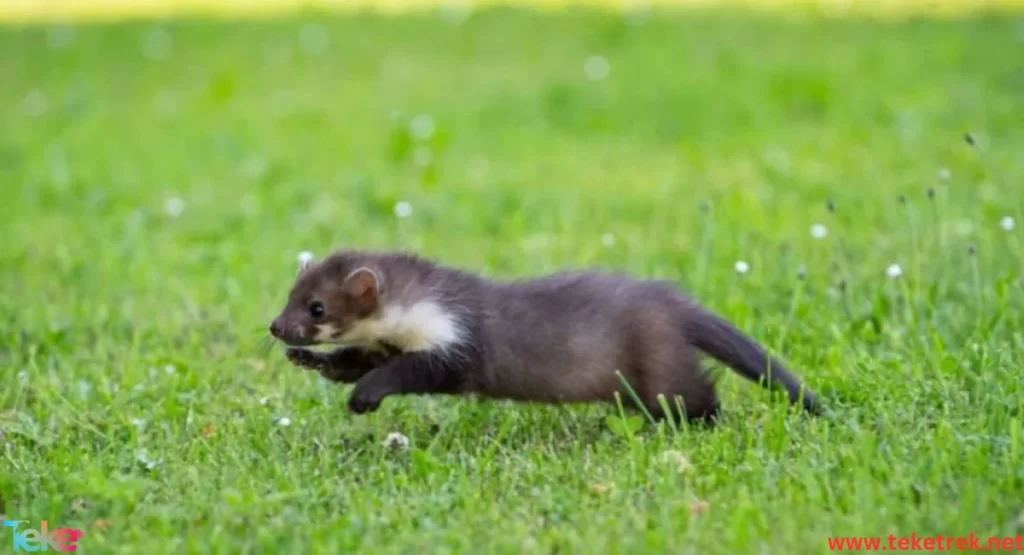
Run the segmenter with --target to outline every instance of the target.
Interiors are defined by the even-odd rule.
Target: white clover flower
[[[584,71],[588,79],[592,81],[600,81],[605,79],[610,73],[610,65],[608,61],[605,57],[596,55],[588,57],[584,64]]]
[[[329,42],[329,36],[327,31],[322,25],[311,23],[303,26],[300,31],[299,40],[302,48],[307,54],[314,55],[323,52],[326,48]]]
[[[47,110],[48,101],[45,93],[39,90],[32,90],[27,92],[22,101],[21,109],[24,114],[31,117],[36,117],[44,115]]]
[[[90,395],[93,389],[92,384],[84,380],[79,380],[78,385],[78,390],[79,396],[83,399],[87,399]],[[23,383],[28,380],[27,372],[21,371],[18,375],[19,381]]]
[[[1015,227],[1015,221],[1013,217],[1007,216],[1000,220],[1000,225],[1002,229],[1008,232],[1013,230]]]
[[[413,210],[412,206],[409,202],[405,201],[398,201],[395,205],[393,210],[397,217],[403,219],[407,218],[412,215]]]
[[[735,263],[735,271],[740,274],[746,274],[750,268],[748,263],[744,261],[740,260]]]
[[[175,218],[181,215],[185,209],[185,204],[183,200],[178,197],[173,196],[166,199],[164,205],[165,212],[170,216]]]
[[[632,26],[639,26],[645,23],[649,16],[650,8],[644,4],[635,4],[627,7],[627,8],[624,12],[623,17],[626,24]]]
[[[684,473],[693,470],[693,465],[682,452],[674,450],[667,450],[662,455],[663,462],[670,464],[675,465],[677,472]]]
[[[893,278],[899,278],[902,274],[902,269],[898,264],[894,263],[887,267],[886,273],[888,277]]]
[[[314,260],[314,255],[309,251],[303,251],[298,254],[297,259],[300,265],[304,265],[308,264]]]
[[[173,44],[173,40],[170,34],[164,29],[158,28],[152,30],[145,35],[141,46],[142,52],[145,57],[154,60],[162,60],[168,58]]]
[[[385,448],[403,450],[408,449],[410,443],[408,437],[400,433],[392,432],[387,435],[382,444]]]
[[[955,232],[960,236],[964,237],[969,235],[973,232],[974,228],[974,224],[970,220],[964,219],[957,222],[954,227]]]
[[[821,239],[827,236],[828,231],[825,225],[819,224],[815,224],[810,227],[810,233],[813,238],[817,239]]]
[[[286,427],[290,426],[292,422],[290,418],[286,416],[282,416],[274,419],[273,422],[274,424],[282,427]]]
[[[440,6],[439,11],[441,19],[452,25],[459,25],[466,21],[472,15],[473,7],[470,2],[460,0],[453,2],[446,2]]]
[[[72,44],[75,38],[75,28],[67,24],[62,24],[48,28],[47,33],[47,42],[50,48],[55,50],[64,48]]]
[[[257,153],[255,153],[248,156],[239,166],[238,171],[244,177],[250,179],[258,179],[266,175],[268,168],[268,163],[265,157]]]
[[[412,136],[418,140],[425,140],[430,138],[433,134],[435,130],[435,123],[432,117],[428,114],[420,114],[413,118],[409,125],[409,129]]]
[[[136,458],[137,462],[141,465],[147,470],[152,470],[158,466],[162,463],[162,459],[153,460],[144,449],[140,449],[136,451]]]

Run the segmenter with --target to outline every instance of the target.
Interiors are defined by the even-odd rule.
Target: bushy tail
[[[807,388],[779,361],[768,354],[756,341],[744,334],[724,319],[710,312],[694,307],[694,315],[688,323],[689,339],[695,347],[732,368],[741,376],[770,388],[781,386],[787,391],[791,403],[802,403],[803,408],[814,414],[820,414],[821,408],[816,396]]]

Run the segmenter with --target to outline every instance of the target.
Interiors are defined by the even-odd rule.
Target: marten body
[[[748,379],[786,388],[790,401],[817,413],[818,401],[780,362],[770,357],[759,345],[719,317],[703,309],[667,283],[593,271],[566,272],[533,279],[496,281],[406,253],[337,252],[321,261],[302,265],[286,306],[271,326],[271,333],[290,346],[286,354],[294,364],[318,370],[329,380],[356,384],[349,401],[350,411],[361,413],[376,410],[385,397],[398,394],[473,394],[494,398],[548,403],[614,401],[617,391],[625,403],[632,401],[618,374],[623,376],[651,415],[666,417],[657,397],[663,394],[676,418],[709,421],[719,413],[719,403],[714,384],[701,367],[700,351],[720,360]],[[317,353],[301,347],[324,343],[342,346],[332,353]]]

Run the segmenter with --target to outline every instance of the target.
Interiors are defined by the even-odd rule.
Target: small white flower
[[[24,97],[21,105],[21,109],[24,114],[31,117],[36,117],[44,115],[47,110],[48,101],[45,93],[39,90],[30,90]]]
[[[140,449],[136,451],[136,460],[147,470],[152,470],[162,463],[162,460],[154,460],[149,457],[145,450]]]
[[[425,140],[431,137],[435,130],[435,124],[433,118],[427,114],[420,114],[413,118],[409,125],[409,129],[414,138],[418,140]]]
[[[164,29],[158,28],[149,32],[144,36],[142,44],[142,52],[145,57],[154,60],[162,60],[168,58],[173,44],[173,40],[170,34]]]
[[[311,23],[303,26],[300,31],[299,40],[302,48],[307,54],[314,55],[323,52],[326,48],[329,42],[329,36],[327,31],[322,25]]]
[[[164,370],[167,375],[171,375],[175,374],[176,370],[176,369],[173,365],[167,364],[169,365],[165,365]]]
[[[244,177],[251,179],[258,179],[262,177],[266,174],[268,168],[268,164],[265,158],[259,154],[252,154],[245,159],[239,166],[239,173]]]
[[[433,158],[433,154],[429,148],[421,145],[416,148],[413,153],[413,161],[415,165],[423,167],[429,165]]]
[[[404,434],[393,432],[388,434],[382,443],[385,448],[404,450],[409,448],[409,440]]]
[[[956,233],[960,236],[964,237],[970,235],[974,229],[974,225],[972,221],[964,219],[957,222],[954,228]]]
[[[693,465],[682,452],[674,450],[664,451],[662,455],[663,462],[675,465],[678,472],[683,473],[693,470]]]
[[[261,406],[265,406],[269,404],[270,398],[265,396],[266,397],[262,397],[259,399],[259,403]]]
[[[588,57],[584,64],[584,70],[587,78],[592,81],[600,81],[605,79],[610,73],[610,65],[607,59],[602,56],[595,55]]]
[[[126,227],[134,231],[140,228],[146,222],[146,216],[144,212],[138,208],[129,213],[125,220]]]
[[[309,251],[303,251],[298,254],[297,259],[300,264],[304,265],[309,263],[314,260],[314,255]]]
[[[815,224],[810,227],[810,232],[812,237],[816,239],[821,239],[827,236],[828,231],[825,225],[819,224]]]
[[[273,423],[279,426],[283,427],[287,427],[291,425],[291,419],[285,416],[283,417],[279,417],[274,419]]]
[[[413,209],[412,205],[406,201],[400,201],[395,204],[394,208],[394,212],[397,217],[403,219],[407,218],[412,215]]]
[[[47,41],[50,48],[55,50],[63,48],[70,45],[74,41],[75,35],[75,29],[72,25],[62,24],[51,27],[47,30]]]
[[[941,168],[938,172],[938,178],[943,181],[948,181],[951,177],[951,171],[947,168]]]
[[[166,213],[172,217],[177,217],[181,215],[185,208],[185,204],[183,200],[177,197],[170,197],[165,200],[164,208]]]
[[[606,247],[612,247],[615,243],[615,236],[610,233],[604,233],[601,238],[602,244]]]
[[[644,24],[648,20],[650,9],[648,6],[641,4],[636,4],[638,5],[629,6],[625,11],[623,16],[626,23],[631,26],[639,26]]]
[[[893,278],[897,278],[902,275],[902,271],[901,267],[897,264],[894,263],[887,267],[886,273],[888,277]]]
[[[157,93],[154,97],[152,104],[152,108],[155,113],[162,116],[172,116],[177,113],[178,105],[177,99],[171,91],[164,90]]]
[[[459,25],[467,20],[472,14],[473,5],[469,2],[459,1],[457,2],[445,2],[439,9],[441,18],[448,23],[454,25]]]
[[[765,161],[769,163],[774,169],[785,172],[789,171],[791,167],[791,159],[789,154],[784,148],[776,147],[770,147],[764,153]]]
[[[740,260],[735,263],[735,271],[740,274],[746,274],[750,268],[748,263],[744,261]]]
[[[1006,231],[1012,231],[1015,227],[1015,219],[1009,216],[1007,216],[1001,219],[1000,224],[1001,228]]]
[[[551,237],[545,234],[533,234],[527,236],[522,239],[522,243],[525,248],[532,250],[547,248],[551,243]]]

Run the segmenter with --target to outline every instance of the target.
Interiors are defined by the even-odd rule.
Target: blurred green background
[[[1020,534],[1024,480],[1021,433],[1021,245],[1024,93],[1024,16],[1015,5],[888,3],[875,13],[859,2],[848,14],[823,5],[776,3],[764,10],[738,5],[422,6],[408,12],[310,9],[257,18],[177,12],[170,18],[98,20],[76,10],[45,13],[42,4],[7,4],[0,40],[0,172],[4,216],[0,221],[0,441],[7,470],[0,474],[0,514],[86,530],[80,548],[86,552],[337,551],[783,553],[825,553],[829,535]],[[300,250],[322,255],[338,247],[402,248],[495,276],[526,275],[592,265],[675,282],[778,352],[838,412],[837,420],[809,422],[787,413],[785,405],[730,376],[722,381],[726,421],[714,432],[637,429],[610,407],[549,407],[438,398],[389,399],[378,414],[355,418],[344,411],[347,391],[290,367],[266,339],[265,327],[284,301]],[[408,451],[380,445],[391,431],[411,439]]]

